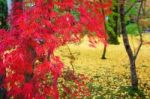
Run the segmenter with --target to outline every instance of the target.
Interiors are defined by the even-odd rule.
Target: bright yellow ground
[[[66,66],[71,66],[69,61],[73,61],[73,64],[76,71],[80,73],[84,73],[90,77],[96,76],[94,75],[100,76],[100,79],[99,84],[105,88],[104,90],[111,90],[115,94],[119,87],[122,86],[126,86],[130,85],[130,76],[129,63],[128,58],[126,53],[122,42],[122,38],[119,38],[120,42],[121,42],[120,45],[108,45],[107,49],[107,53],[106,55],[107,59],[102,61],[101,56],[103,50],[103,46],[104,45],[100,44],[96,46],[98,47],[94,48],[89,47],[88,39],[85,37],[81,44],[70,44],[68,45],[75,58],[75,60],[74,61],[70,59],[70,55],[67,46],[61,47],[56,51],[56,55],[57,55],[61,56],[62,60]],[[150,97],[150,44],[144,44],[141,49],[138,57],[136,62],[139,80],[140,85],[144,90],[149,97]],[[130,42],[134,50],[135,50],[136,47],[139,41],[139,38],[134,36],[130,36]],[[145,34],[143,35],[145,43],[146,42],[150,42],[150,34]]]

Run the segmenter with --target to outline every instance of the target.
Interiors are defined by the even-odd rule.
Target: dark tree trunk
[[[125,15],[124,2],[121,2],[120,5],[120,11],[121,25],[122,30],[121,31],[122,35],[125,48],[129,58],[130,62],[130,66],[131,76],[131,80],[132,88],[138,88],[138,80],[136,72],[135,59],[130,45],[129,42],[128,36],[126,30],[125,19]]]
[[[106,50],[107,48],[105,44],[104,47],[101,59],[106,59]]]
[[[138,80],[136,72],[136,68],[135,61],[134,59],[130,59],[130,65],[131,79],[131,83],[133,88],[138,88]]]

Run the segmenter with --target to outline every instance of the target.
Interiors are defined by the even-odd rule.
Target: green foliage
[[[59,7],[56,5],[54,5],[54,10],[55,12],[59,12]]]
[[[7,19],[7,5],[6,0],[0,0],[0,9],[1,7],[0,12],[0,28],[7,28],[6,17]]]
[[[108,23],[107,21],[106,26],[108,33],[108,35],[111,35],[111,33],[114,37],[115,33],[112,27],[111,28],[109,21]]]
[[[108,17],[108,21],[107,19],[106,26],[107,32],[109,39],[108,40],[109,44],[119,44],[118,37],[118,33],[119,35],[118,30],[119,23],[118,25],[119,18],[118,7],[117,3],[118,4],[116,0],[113,0],[112,12]]]
[[[128,14],[129,15],[137,15],[138,13],[136,12],[138,12],[136,7],[134,7],[131,9],[130,10]]]
[[[109,20],[111,21],[107,21],[106,24],[107,33],[109,37],[108,41],[110,45],[111,44],[119,44],[118,37],[117,38],[118,34],[119,33],[115,33],[114,28],[116,24],[115,23],[113,17],[114,17],[113,14],[109,16]],[[114,14],[115,14],[115,13],[114,12]]]
[[[132,97],[138,96],[143,99],[145,99],[145,96],[143,91],[137,88],[133,88],[130,86],[122,86],[118,92],[125,92],[129,94],[127,95],[130,95]]]
[[[130,9],[128,13],[126,13],[126,18],[125,16],[126,21],[126,25],[127,33],[133,35],[139,35],[140,30],[141,32],[141,27],[138,27],[137,19],[139,15],[138,16],[139,12],[139,10],[138,12],[140,4],[138,3],[136,3],[130,10],[131,5],[135,3],[136,2],[138,1],[134,0],[131,0],[130,2],[132,3],[127,5],[126,6],[127,11],[129,9]]]
[[[129,34],[134,35],[138,35],[139,34],[138,29],[138,25],[134,23],[130,23],[130,24],[126,26],[127,32]]]
[[[75,17],[76,21],[79,21],[80,15],[80,13],[79,12],[75,10],[71,10],[71,14]]]
[[[76,21],[79,21],[80,15],[80,13],[79,12],[75,10],[71,10],[71,14],[74,16]],[[54,10],[55,12],[59,12],[60,9],[59,8],[57,5],[54,5]]]

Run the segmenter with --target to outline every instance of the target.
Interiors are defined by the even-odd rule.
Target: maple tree
[[[102,4],[96,0],[36,0],[31,0],[24,2],[16,2],[13,4],[12,13],[8,19],[11,25],[11,26],[8,30],[0,29],[0,72],[1,80],[0,87],[5,89],[7,92],[7,98],[12,97],[15,99],[21,98],[24,99],[33,99],[31,98],[40,99],[46,99],[46,97],[52,97],[56,99],[60,98],[57,86],[57,81],[62,71],[64,65],[59,57],[54,55],[55,49],[70,42],[78,42],[82,37],[87,30],[88,32],[89,41],[93,47],[97,42],[102,41],[105,45],[107,44],[103,17],[104,17],[100,9],[103,8],[105,11],[105,15],[110,13],[111,0],[107,0],[106,2]],[[97,36],[97,39],[94,37]]]

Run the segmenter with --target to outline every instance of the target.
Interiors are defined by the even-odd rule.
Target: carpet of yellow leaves
[[[74,58],[73,60],[71,56],[67,46],[60,47],[55,53],[56,55],[60,56],[65,65],[70,67],[72,65],[69,63],[72,63],[77,73],[83,73],[92,78],[93,77],[98,77],[98,84],[103,87],[103,89],[101,93],[98,94],[101,95],[107,94],[104,97],[110,99],[109,91],[111,91],[111,94],[120,95],[118,91],[121,86],[129,86],[130,84],[130,75],[129,62],[121,37],[119,38],[120,44],[118,45],[108,45],[106,55],[107,59],[103,60],[102,61],[101,57],[103,50],[103,44],[98,44],[95,48],[89,47],[89,45],[87,37],[85,37],[80,43],[76,44],[70,44],[68,45]],[[136,61],[137,70],[139,81],[139,86],[143,89],[146,96],[146,98],[150,99],[150,44],[144,44],[141,49],[138,57]],[[132,48],[135,52],[137,46],[139,42],[139,37],[137,36],[131,36],[129,37],[130,41],[131,46],[132,44]],[[145,42],[150,42],[150,34],[144,34],[143,37]],[[126,96],[126,93],[125,93],[120,96]],[[108,97],[107,96],[108,93]]]

